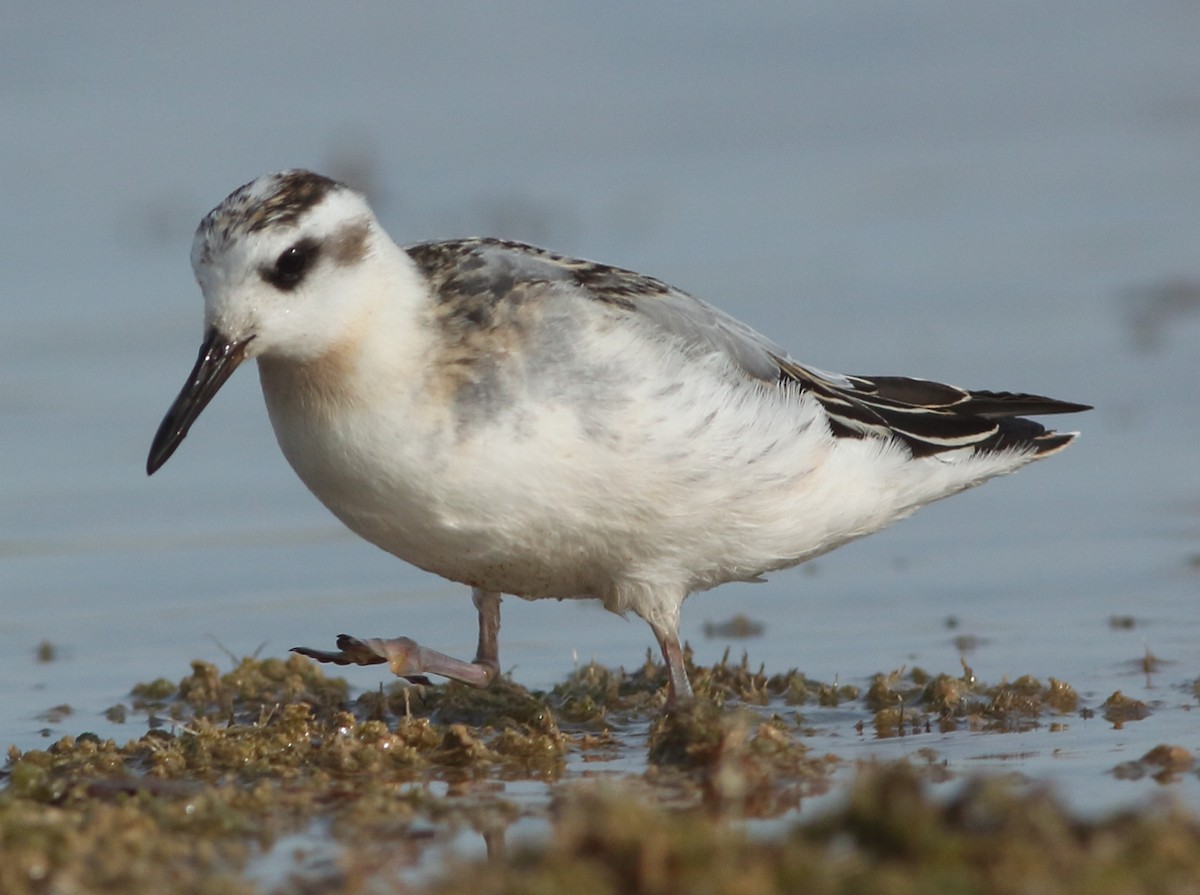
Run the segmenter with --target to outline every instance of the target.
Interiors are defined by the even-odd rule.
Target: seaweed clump
[[[885,738],[931,732],[935,728],[943,733],[965,728],[973,731],[1006,732],[1024,731],[1041,726],[1044,715],[1059,716],[1075,713],[1079,706],[1079,697],[1070,684],[1053,677],[1044,683],[1029,675],[991,685],[979,681],[970,667],[964,663],[962,676],[932,675],[919,668],[875,674],[863,699],[872,713],[876,737]]]
[[[670,812],[619,787],[577,787],[563,798],[549,843],[517,852],[500,864],[461,864],[427,889],[439,895],[506,895],[510,893],[568,891],[597,895],[651,895],[672,892],[832,893],[866,891],[909,893],[936,891],[1006,895],[1014,891],[1036,891],[1052,895],[1122,895],[1141,892],[1193,891],[1200,874],[1200,826],[1194,818],[1173,810],[1122,814],[1100,822],[1077,821],[1046,791],[1025,791],[999,781],[975,781],[948,802],[930,798],[913,769],[900,763],[864,768],[843,807],[814,822],[796,825],[777,836],[753,836],[702,811]]]
[[[531,692],[502,677],[484,692],[455,684],[432,688],[391,687],[353,697],[347,685],[304,658],[240,660],[228,672],[198,661],[181,681],[162,678],[135,686],[127,699],[104,712],[112,723],[145,722],[145,732],[123,744],[88,733],[63,737],[45,750],[9,751],[0,798],[0,892],[10,895],[70,892],[247,895],[268,890],[254,864],[265,854],[278,865],[284,842],[295,856],[282,890],[324,893],[581,891],[581,895],[632,892],[928,890],[1002,892],[1015,879],[1046,892],[1104,895],[1200,877],[1197,824],[1181,815],[1154,810],[1097,823],[1075,821],[1048,795],[986,783],[969,784],[951,801],[931,799],[916,777],[940,781],[948,773],[931,748],[914,751],[928,764],[866,766],[843,808],[816,822],[786,828],[778,819],[749,835],[744,819],[779,818],[826,788],[845,760],[808,749],[802,713],[822,713],[836,725],[872,718],[879,737],[961,728],[1001,732],[1043,724],[1079,709],[1079,698],[1068,684],[1025,677],[988,687],[965,666],[961,678],[915,670],[876,676],[867,689],[812,681],[796,670],[770,675],[743,658],[700,668],[687,661],[698,699],[686,705],[665,706],[665,670],[650,659],[631,671],[586,665],[548,693]],[[1164,746],[1111,770],[1119,780],[1148,776],[1167,784],[1195,770],[1187,748]],[[483,837],[492,863],[462,863],[432,883],[427,863],[462,832]],[[548,842],[506,853],[503,833],[526,816],[549,826]],[[1114,725],[1146,716],[1146,705],[1114,694],[1100,709]],[[424,890],[405,876],[418,866]],[[80,717],[63,709],[57,723]],[[603,762],[633,758],[617,768]]]
[[[484,694],[449,686],[393,714],[404,700],[394,694],[349,702],[346,681],[325,676],[316,664],[295,655],[287,659],[243,660],[225,674],[206,662],[194,662],[191,673],[176,683],[162,679],[133,687],[130,712],[146,716],[148,731],[123,745],[88,733],[64,737],[45,750],[8,751],[7,787],[0,795],[0,891],[13,894],[55,891],[229,893],[257,891],[242,875],[248,860],[318,820],[343,842],[409,835],[435,818],[447,835],[459,827],[486,829],[509,824],[520,811],[487,782],[492,778],[556,779],[563,772],[568,743],[543,700],[506,681]],[[443,799],[430,796],[434,783],[448,788]]]

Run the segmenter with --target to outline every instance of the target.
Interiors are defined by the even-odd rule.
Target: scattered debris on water
[[[787,821],[806,798],[827,791],[845,757],[815,752],[805,742],[808,711],[849,711],[874,720],[875,737],[1023,730],[1088,712],[1069,683],[1026,676],[988,686],[963,661],[961,675],[932,674],[916,667],[876,675],[868,688],[813,681],[797,670],[771,674],[743,657],[698,668],[685,656],[698,699],[689,705],[666,707],[666,671],[650,657],[631,671],[586,664],[548,692],[532,692],[503,677],[490,688],[391,686],[353,696],[346,682],[301,657],[238,660],[228,672],[198,660],[181,680],[162,678],[139,684],[104,717],[145,731],[123,744],[88,733],[61,737],[45,750],[9,750],[0,796],[0,891],[20,895],[57,891],[246,895],[273,891],[252,869],[265,853],[317,831],[332,858],[306,863],[306,849],[295,849],[285,888],[334,895],[388,891],[505,892],[557,889],[592,866],[589,892],[722,891],[792,891],[802,880],[825,879],[833,888],[897,888],[889,881],[941,879],[950,887],[990,893],[1001,879],[1035,879],[1046,892],[1118,892],[1085,887],[1084,879],[1141,881],[1200,875],[1200,838],[1194,818],[1149,812],[1091,825],[1074,821],[1049,797],[987,783],[967,786],[952,802],[930,798],[923,786],[953,776],[932,745],[914,748],[907,763],[862,765],[846,806],[814,823]],[[415,885],[405,874],[465,831],[486,841],[491,863],[460,863]],[[1194,770],[1193,755],[1181,747],[1163,746],[1111,772],[1123,780],[1147,775],[1166,783]],[[504,832],[521,819],[537,817],[550,833],[539,844],[507,849]],[[1114,724],[1144,716],[1146,705],[1116,693],[1098,708]],[[1176,844],[1175,851],[1144,850],[1124,865],[1147,835]],[[774,833],[749,837],[742,821],[772,818]],[[635,771],[606,770],[605,764],[639,750]],[[517,796],[521,780],[543,789],[541,799]],[[68,706],[57,706],[52,724],[72,719]]]

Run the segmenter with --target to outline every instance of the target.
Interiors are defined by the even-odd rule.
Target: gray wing
[[[721,352],[752,377],[810,392],[824,407],[834,436],[855,438],[872,437],[901,440],[917,458],[955,449],[991,450],[1020,449],[1045,454],[1064,448],[1075,435],[1056,433],[1020,415],[1078,412],[1090,407],[1036,395],[970,390],[927,380],[895,376],[848,376],[797,363],[779,346],[739,320],[690,295],[670,288],[665,293],[633,299],[634,310],[688,343]]]
[[[788,354],[779,346],[740,321],[714,307],[659,280],[629,270],[565,256],[520,243],[491,239],[469,239],[405,246],[429,280],[436,296],[445,304],[452,303],[457,314],[473,316],[479,325],[506,314],[498,305],[518,305],[531,297],[544,295],[548,286],[567,287],[593,301],[617,307],[655,324],[689,350],[721,353],[752,378],[778,383],[786,374],[780,363]],[[848,388],[849,380],[836,374],[823,374],[830,380]]]
[[[1079,412],[1091,407],[1030,394],[968,390],[927,380],[893,376],[848,376],[797,363],[777,344],[730,315],[659,280],[629,270],[565,256],[520,243],[489,239],[471,239],[406,246],[406,250],[426,275],[436,296],[479,327],[503,315],[500,306],[512,307],[532,297],[544,295],[548,287],[563,287],[652,322],[690,351],[720,353],[753,379],[811,393],[827,412],[832,433],[837,437],[898,439],[907,445],[915,457],[951,450],[1032,450],[1040,455],[1063,448],[1075,435],[1056,433],[1020,415]]]
[[[716,308],[686,293],[671,289],[657,295],[640,297],[633,300],[634,310],[689,346],[704,351],[714,351],[725,356],[752,378],[779,382],[785,373],[780,361],[787,359],[787,353],[779,346],[747,325]]]

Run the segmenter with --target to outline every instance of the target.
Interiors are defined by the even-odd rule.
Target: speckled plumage
[[[332,190],[341,186],[332,179],[303,170],[291,170],[266,178],[258,178],[241,186],[202,219],[197,231],[197,246],[201,248],[203,260],[209,261],[224,247],[228,246],[236,234],[253,234],[269,227],[289,228],[305,213],[314,207]]]
[[[157,434],[148,465],[152,472],[170,456],[199,412],[244,356],[257,358],[268,410],[283,453],[314,494],[354,531],[404,560],[474,588],[481,642],[475,663],[459,662],[406,640],[341,640],[338,652],[302,651],[330,662],[389,662],[398,675],[438,673],[485,685],[498,667],[499,592],[530,598],[596,597],[614,612],[635,612],[650,622],[669,665],[673,696],[689,692],[678,641],[679,608],[689,593],[796,564],[887,525],[926,504],[1060,450],[1075,436],[1050,432],[1021,414],[1073,412],[1085,407],[1031,395],[969,391],[918,379],[831,374],[793,361],[781,347],[725,313],[654,278],[508,241],[479,238],[396,247],[358,194],[317,175],[295,171],[264,177],[236,191],[201,223],[192,253],[210,332],[192,376]]]

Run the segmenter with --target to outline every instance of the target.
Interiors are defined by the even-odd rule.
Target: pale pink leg
[[[668,671],[668,706],[693,699],[693,693],[687,674],[683,652],[678,636],[677,625],[662,625],[651,623]]]
[[[477,687],[486,687],[499,675],[498,644],[501,598],[500,593],[473,588],[472,599],[478,611],[479,629],[477,652],[473,662],[463,661],[420,645],[408,637],[360,639],[343,634],[337,637],[338,652],[321,651],[303,647],[293,648],[293,652],[321,661],[341,665],[361,665],[388,664],[392,673],[417,683],[429,683],[426,674],[434,674]]]

